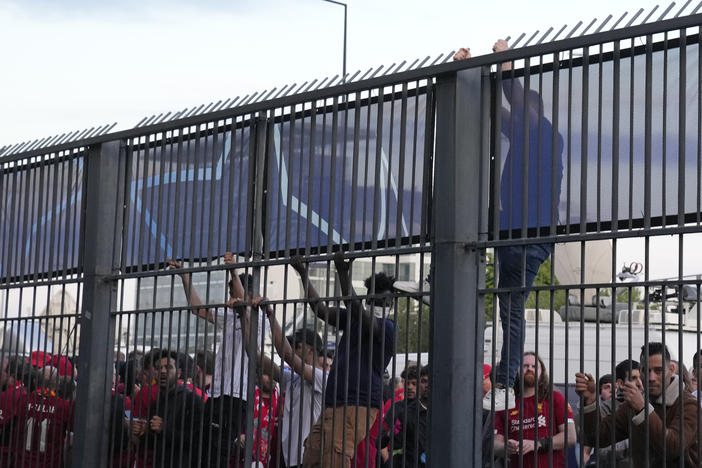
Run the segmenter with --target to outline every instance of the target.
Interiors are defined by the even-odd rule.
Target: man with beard
[[[667,346],[653,342],[641,347],[641,366],[645,380],[644,388],[649,396],[642,394],[640,387],[633,381],[625,381],[620,393],[623,400],[611,417],[605,417],[596,410],[595,382],[590,374],[576,373],[576,392],[584,399],[583,416],[585,435],[591,440],[597,440],[601,446],[610,445],[613,439],[617,442],[628,438],[631,460],[634,466],[663,466],[698,467],[698,422],[702,416],[696,399],[688,393],[680,391],[680,386]]]
[[[149,407],[149,418],[142,436],[146,441],[147,446],[153,450],[153,456],[154,466],[180,468],[196,466],[199,443],[202,436],[199,430],[204,410],[202,399],[186,386],[178,384],[179,371],[177,365],[178,353],[163,350],[156,364],[159,371],[158,378],[159,389],[157,400]]]
[[[303,465],[310,468],[323,467],[350,467],[358,444],[367,437],[367,428],[372,427],[383,404],[383,374],[395,351],[395,324],[389,317],[394,301],[392,291],[394,279],[378,272],[365,280],[368,295],[365,308],[352,291],[350,272],[351,260],[345,260],[342,252],[337,252],[334,259],[342,294],[349,299],[344,301],[347,308],[329,307],[322,301],[310,281],[301,257],[294,257],[290,265],[298,272],[307,298],[316,316],[344,333],[337,347],[335,358],[328,375],[325,397],[326,408],[311,430],[304,447]]]
[[[393,427],[395,433],[393,447],[393,467],[426,467],[426,452],[428,448],[428,399],[429,395],[428,386],[419,386],[420,373],[415,365],[403,370],[403,377],[405,384],[405,399],[397,404],[395,423]]]
[[[510,410],[497,412],[495,416],[495,453],[504,453],[510,457],[510,465],[528,468],[536,467],[543,468],[551,466],[557,468],[565,466],[565,450],[576,443],[576,434],[572,411],[562,394],[552,388],[544,363],[534,352],[528,352],[523,355],[522,371],[515,385],[515,394],[517,398],[516,408]],[[553,465],[550,465],[551,456]]]
[[[628,359],[619,363],[615,369],[615,383],[614,394],[607,398],[602,395],[602,390],[600,390],[600,412],[602,417],[610,417],[624,400],[626,383],[630,382],[643,394],[644,389],[642,384],[638,361]],[[605,468],[611,466],[627,467],[631,466],[629,448],[629,440],[625,439],[617,442],[613,447],[609,442],[605,447],[601,446],[595,450],[589,458],[586,458],[586,466],[597,466]],[[591,446],[586,446],[585,449],[595,449],[596,441],[585,441],[591,444]]]

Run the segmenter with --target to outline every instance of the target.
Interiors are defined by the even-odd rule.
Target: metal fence
[[[626,461],[647,466],[694,464],[699,458],[699,401],[683,408],[669,405],[700,383],[698,362],[691,379],[674,381],[658,402],[662,377],[652,368],[657,351],[644,343],[663,342],[677,361],[678,374],[700,348],[699,277],[686,277],[685,258],[697,248],[701,209],[702,50],[699,46],[699,14],[436,65],[260,101],[156,123],[47,146],[10,149],[1,155],[0,297],[3,303],[3,393],[0,397],[1,466],[249,466],[291,466],[318,463],[339,466],[352,459],[355,466],[501,466],[507,463],[529,466],[584,466],[586,457],[603,466],[619,455],[604,448],[623,438],[630,440]],[[598,383],[624,359],[642,360],[643,404],[657,411],[641,411],[645,431],[633,419],[595,418],[612,402],[575,393],[576,372],[588,373]],[[655,279],[650,256],[659,239],[674,235],[679,242],[668,258],[678,266],[675,279]],[[495,387],[517,383],[517,408],[501,412]],[[619,268],[618,247],[640,241],[640,257]],[[492,365],[493,401],[483,407],[485,362]],[[545,362],[531,377],[524,351],[532,351]],[[617,408],[633,407],[623,379],[614,395],[628,398]],[[555,389],[534,401],[547,376]],[[673,420],[662,444],[659,418]]]

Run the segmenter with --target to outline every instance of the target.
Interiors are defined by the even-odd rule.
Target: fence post
[[[251,216],[251,252],[253,261],[260,261],[263,257],[263,232],[265,224],[264,213],[264,173],[267,150],[266,146],[268,135],[268,123],[265,113],[261,113],[256,116],[253,127],[254,131],[250,145],[252,146],[250,154],[252,163],[249,167],[253,184],[252,197],[249,201]],[[247,400],[245,433],[246,435],[244,451],[244,466],[252,465],[254,419],[255,381],[261,370],[254,359],[249,359],[248,363]],[[248,356],[256,356],[259,351],[257,338],[261,333],[261,327],[265,327],[265,323],[258,323],[258,313],[251,313],[250,333],[252,338],[249,343]],[[256,297],[260,294],[261,266],[255,265],[252,269],[253,292]]]
[[[111,315],[117,295],[117,281],[107,280],[117,266],[121,244],[122,218],[119,214],[123,203],[123,187],[119,176],[124,177],[123,161],[120,161],[120,140],[90,147],[85,163],[86,171],[82,231],[84,286],[80,323],[81,335],[79,351],[79,382],[77,390],[75,436],[72,467],[90,467],[107,466],[107,461],[110,414],[110,393],[113,368],[114,319]]]
[[[481,465],[482,391],[482,372],[484,316],[477,290],[484,283],[485,251],[475,246],[484,231],[487,199],[485,195],[489,177],[489,155],[486,149],[489,109],[482,84],[484,70],[479,68],[438,76],[436,88],[436,143],[434,195],[432,249],[432,310],[430,455],[428,464],[433,467],[452,468]]]

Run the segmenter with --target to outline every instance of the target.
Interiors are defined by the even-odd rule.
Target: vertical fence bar
[[[481,465],[481,395],[482,376],[475,365],[482,360],[484,316],[479,304],[478,287],[485,270],[484,250],[469,246],[478,240],[481,209],[482,203],[487,203],[480,192],[483,165],[487,163],[487,153],[483,153],[483,118],[481,69],[472,69],[439,77],[437,85],[437,104],[435,186],[442,188],[435,193],[435,208],[432,260],[434,266],[432,296],[432,306],[435,311],[441,311],[441,315],[431,314],[432,331],[431,378],[430,465],[449,468]]]
[[[104,350],[112,350],[114,341],[113,318],[110,313],[117,300],[117,281],[108,281],[103,278],[113,273],[114,266],[118,264],[120,250],[115,245],[121,237],[122,223],[118,210],[121,205],[114,195],[121,193],[119,174],[124,173],[118,169],[122,162],[120,156],[120,141],[113,141],[90,149],[86,162],[86,194],[84,210],[84,236],[81,243],[84,249],[84,279],[85,283],[82,313],[80,320],[81,335],[80,354],[83,358],[79,360],[81,382],[77,393],[76,435],[73,464],[75,468],[107,466],[108,442],[110,414],[109,405],[105,405],[109,395],[112,372],[112,355]]]

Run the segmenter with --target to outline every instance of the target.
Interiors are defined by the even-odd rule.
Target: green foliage
[[[539,291],[538,298],[536,293],[532,292],[527,299],[525,308],[538,309],[542,310],[551,308],[551,296],[553,296],[553,307],[554,311],[558,311],[560,307],[566,304],[566,295],[564,290],[557,290],[555,291]],[[547,286],[551,285],[558,286],[560,283],[554,274],[553,283],[551,281],[552,265],[550,256],[541,266],[537,274],[534,282],[534,286]]]
[[[536,309],[544,310],[549,310],[551,306],[551,296],[553,296],[553,310],[558,311],[560,307],[566,304],[567,299],[565,290],[557,290],[555,291],[539,291],[538,298],[536,292],[531,292],[526,301],[525,308]],[[541,266],[536,276],[533,286],[545,286],[552,285],[556,286],[560,284],[556,276],[551,284],[551,275],[552,267],[551,258],[548,258]],[[494,255],[491,253],[487,253],[487,264],[485,278],[486,288],[491,289],[495,287],[494,263]],[[485,318],[486,322],[492,321],[495,310],[495,299],[494,294],[485,294]]]
[[[487,289],[495,288],[494,261],[494,254],[491,253],[487,253],[486,258],[486,265],[485,284]],[[486,323],[492,320],[493,318],[495,302],[495,294],[486,294],[484,299],[485,315],[485,319]]]
[[[617,295],[616,302],[621,303],[628,303],[629,301],[630,291],[631,293],[631,299],[632,303],[636,303],[643,300],[643,296],[641,290],[638,288],[632,288],[624,289],[624,287],[618,287],[619,291]],[[607,297],[611,296],[611,290],[608,289],[600,291],[600,296],[603,296]]]
[[[396,339],[396,353],[415,352],[428,352],[430,344],[430,308],[413,299],[403,298],[398,301],[398,309],[396,319],[397,330]]]

